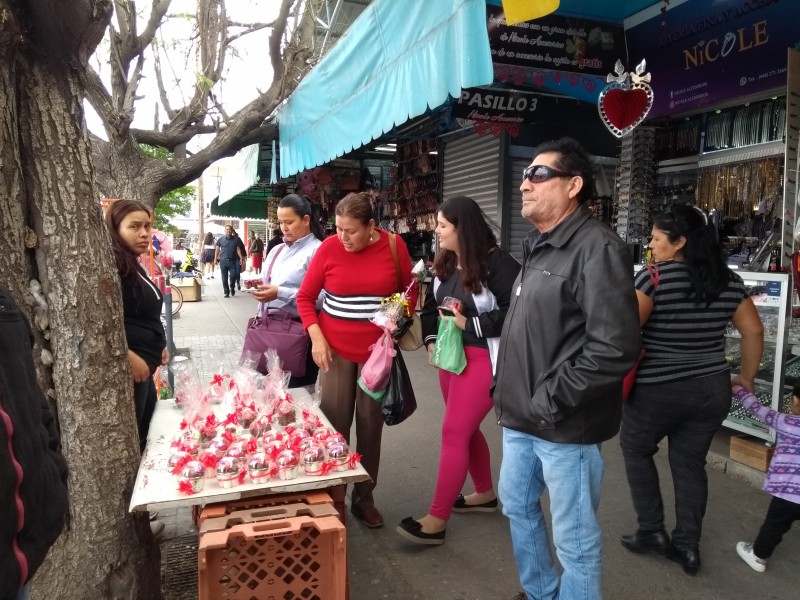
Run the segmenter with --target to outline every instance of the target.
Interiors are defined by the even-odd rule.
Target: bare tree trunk
[[[85,599],[90,598],[155,598],[159,596],[158,555],[152,541],[146,516],[134,518],[126,512],[139,459],[131,385],[122,320],[120,288],[96,192],[81,102],[84,94],[65,47],[60,55],[38,39],[21,44],[39,8],[56,23],[62,15],[63,3],[24,9],[0,0],[0,90],[0,228],[4,235],[4,250],[0,255],[0,277],[37,324],[36,356],[43,386],[56,407],[62,434],[63,451],[69,465],[70,523],[34,580],[33,598]],[[73,33],[88,32],[109,6],[100,1],[71,2]],[[33,295],[27,291],[32,279],[41,282],[44,304],[33,309]],[[52,356],[52,376],[42,363]]]

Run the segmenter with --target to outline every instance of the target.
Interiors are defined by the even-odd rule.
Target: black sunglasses
[[[533,183],[540,183],[556,177],[573,177],[573,174],[557,170],[544,165],[533,165],[523,169],[523,178]]]

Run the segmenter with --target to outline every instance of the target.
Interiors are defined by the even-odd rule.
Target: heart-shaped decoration
[[[621,63],[617,61],[616,72],[617,76],[608,75],[609,84],[600,94],[598,100],[599,115],[612,134],[619,138],[623,137],[629,133],[644,120],[652,107],[654,96],[653,91],[648,83],[650,79],[649,74],[642,76],[645,66],[644,61],[638,66],[636,72],[629,75],[633,83],[629,83],[628,73],[624,73]]]

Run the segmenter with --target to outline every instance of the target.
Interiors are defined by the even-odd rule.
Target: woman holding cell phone
[[[521,266],[508,252],[498,247],[496,237],[476,202],[464,195],[447,199],[438,210],[436,231],[440,249],[434,262],[434,279],[428,289],[421,317],[424,340],[430,359],[437,336],[439,318],[445,315],[452,316],[456,326],[463,331],[463,342],[467,365],[459,375],[439,369],[439,380],[445,404],[440,462],[434,497],[427,514],[418,520],[408,516],[397,528],[398,533],[414,543],[436,545],[444,544],[446,527],[451,512],[491,512],[497,509],[497,499],[493,487],[489,449],[479,425],[492,407],[489,391],[492,379],[497,345],[510,300],[512,287]],[[475,492],[466,496],[460,495],[468,472],[473,480]]]

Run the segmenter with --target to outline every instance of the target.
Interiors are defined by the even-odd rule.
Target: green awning
[[[242,219],[267,219],[268,205],[269,201],[274,197],[272,186],[266,186],[256,185],[232,197],[221,206],[219,204],[219,198],[214,198],[211,204],[210,211],[211,215],[222,217],[226,217]]]

